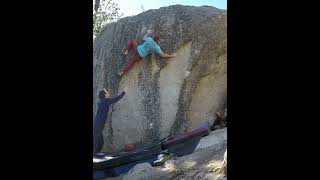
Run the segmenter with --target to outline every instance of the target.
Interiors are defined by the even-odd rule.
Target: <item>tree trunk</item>
[[[95,0],[94,10],[97,12],[98,9],[100,4],[100,0]]]

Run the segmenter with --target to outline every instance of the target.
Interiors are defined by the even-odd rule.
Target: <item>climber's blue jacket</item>
[[[98,103],[98,107],[97,112],[95,118],[93,130],[95,134],[96,133],[99,134],[103,130],[105,123],[107,119],[107,115],[109,110],[109,105],[110,105],[116,102],[122,98],[125,94],[125,92],[123,92],[119,95],[111,98],[106,98],[100,99]]]

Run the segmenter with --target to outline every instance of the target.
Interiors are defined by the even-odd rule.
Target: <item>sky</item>
[[[142,7],[143,5],[143,9],[146,11],[150,9],[157,9],[161,7],[173,5],[178,4],[184,5],[199,6],[206,5],[213,6],[220,9],[227,9],[227,0],[113,0],[113,2],[117,3],[119,8],[120,8],[120,14],[123,13],[123,17],[136,15],[143,12]]]

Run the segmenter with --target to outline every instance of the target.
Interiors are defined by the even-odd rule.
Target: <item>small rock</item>
[[[216,180],[217,176],[216,175],[212,173],[209,173],[204,176],[204,180]]]
[[[124,175],[122,179],[125,180],[141,180],[145,179],[146,180],[150,177],[152,177],[151,172],[152,174],[152,166],[148,163],[140,163],[142,164],[138,164],[131,169],[126,175]]]
[[[186,71],[185,73],[185,77],[188,77],[190,75],[190,71]]]
[[[200,149],[202,149],[206,148],[210,146],[219,145],[223,144],[224,141],[227,140],[227,128],[222,128],[224,129],[218,129],[220,130],[213,131],[207,136],[202,138],[199,143],[197,147],[196,146],[196,151]]]
[[[202,172],[198,173],[195,177],[194,180],[203,180],[206,174],[207,173]]]
[[[216,180],[227,180],[227,177],[222,175],[223,176],[217,176]]]

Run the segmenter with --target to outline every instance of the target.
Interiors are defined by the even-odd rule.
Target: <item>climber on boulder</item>
[[[93,127],[93,153],[95,154],[100,152],[104,143],[103,136],[103,134],[102,133],[107,119],[107,115],[109,110],[109,105],[110,105],[120,100],[125,94],[125,92],[123,92],[119,95],[114,97],[109,98],[109,94],[106,89],[104,89],[99,92],[99,98],[98,107]]]
[[[152,37],[152,30],[147,30],[147,33],[143,36],[142,40],[138,43],[138,46],[142,45],[145,41],[147,37]],[[126,52],[127,48],[123,48],[122,51],[124,54]],[[127,55],[126,53],[125,55]]]
[[[159,45],[158,44],[159,40],[159,36],[154,36],[153,38],[148,36],[147,36],[143,44],[138,46],[138,43],[136,39],[133,39],[129,42],[128,47],[127,49],[124,49],[124,54],[126,56],[132,48],[134,51],[134,56],[127,65],[126,64],[122,71],[117,74],[120,76],[121,76],[128,72],[133,66],[134,64],[138,62],[142,59],[146,57],[150,54],[155,53],[159,54],[162,58],[170,58],[176,56],[163,53]]]

